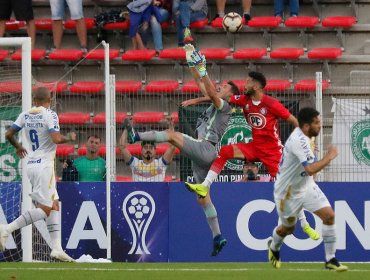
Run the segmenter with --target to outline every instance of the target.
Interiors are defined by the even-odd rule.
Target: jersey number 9
[[[32,141],[32,151],[34,151],[38,149],[39,147],[39,141],[38,137],[37,132],[36,130],[31,130],[29,131],[30,139],[31,143]]]

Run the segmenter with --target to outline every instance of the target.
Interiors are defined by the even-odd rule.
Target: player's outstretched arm
[[[298,121],[292,114],[288,117],[287,121],[292,125],[295,127],[298,127]]]
[[[127,141],[127,130],[125,129],[122,134],[119,140],[118,147],[120,151],[123,155],[123,158],[126,163],[130,161],[132,157],[131,153],[128,151],[127,146],[128,142]]]
[[[304,167],[306,172],[309,176],[311,176],[317,173],[323,169],[328,165],[329,165],[332,160],[338,155],[338,151],[336,147],[337,146],[329,146],[328,150],[324,157],[319,161],[309,164]]]
[[[76,133],[74,132],[70,132],[66,134],[68,135],[63,135],[59,132],[50,132],[50,136],[52,140],[55,144],[62,144],[70,142],[74,142],[76,139]]]
[[[27,155],[27,151],[18,141],[15,136],[15,134],[19,131],[11,127],[6,132],[5,136],[8,141],[16,148],[16,155],[17,153],[18,157],[23,158]]]

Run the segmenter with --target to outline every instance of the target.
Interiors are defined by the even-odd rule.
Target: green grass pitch
[[[349,271],[341,273],[325,270],[322,263],[283,263],[281,269],[277,270],[272,267],[269,263],[137,263],[86,264],[76,263],[0,263],[0,280],[40,280],[44,279],[57,280],[61,279],[82,280],[101,280],[105,279],[114,280],[118,279],[127,280],[167,280],[165,279],[178,280],[200,279],[209,280],[223,279],[238,280],[276,280],[280,279],[289,280],[321,280],[339,279],[350,280],[370,280],[370,263],[348,263]]]

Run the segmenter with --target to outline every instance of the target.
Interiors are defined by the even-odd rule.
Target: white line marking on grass
[[[212,269],[202,268],[92,268],[57,268],[49,267],[51,268],[43,267],[38,267],[28,268],[16,267],[12,268],[8,267],[1,267],[0,265],[0,270],[11,270],[46,271],[105,271],[127,271],[131,272],[150,271],[167,271],[174,272],[178,271],[185,272],[205,272],[220,271],[233,272],[256,271],[266,271],[266,269],[260,268],[216,268]],[[296,268],[298,269],[290,268],[285,269],[283,268],[279,271],[285,271],[308,272],[318,272],[327,271],[324,269],[314,269]],[[370,272],[370,270],[362,269],[349,269],[349,272]]]

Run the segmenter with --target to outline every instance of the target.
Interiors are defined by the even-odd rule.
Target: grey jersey
[[[213,104],[204,111],[199,117],[197,121],[196,132],[197,130],[197,138],[206,140],[211,142],[217,144],[224,133],[228,125],[228,123],[232,113],[231,106],[225,101],[221,99],[221,104],[220,108],[216,108]]]

